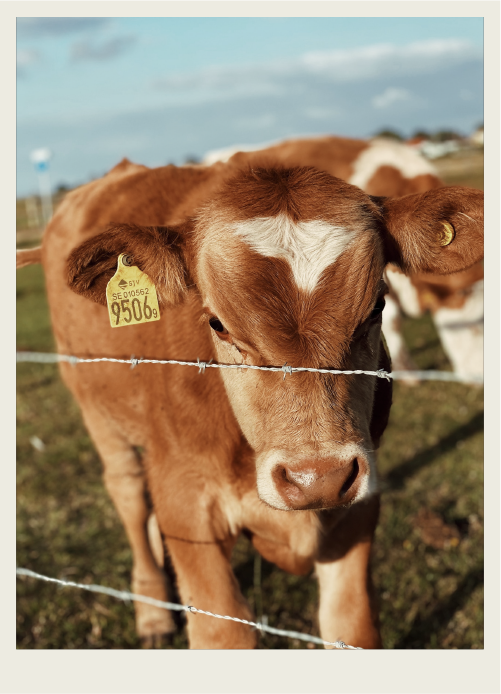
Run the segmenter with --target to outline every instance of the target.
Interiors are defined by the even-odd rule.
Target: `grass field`
[[[378,462],[382,480],[382,509],[374,549],[374,574],[380,602],[383,640],[386,648],[483,648],[483,390],[465,385],[430,382],[411,388],[396,383],[390,424],[384,436]],[[17,509],[18,565],[51,576],[128,590],[132,556],[123,529],[101,481],[101,463],[83,426],[78,408],[60,380],[56,365],[18,364],[18,430],[18,500]],[[141,648],[141,644],[135,633],[133,607],[110,598],[39,582],[28,578],[17,579],[17,645],[23,649],[48,649]],[[254,551],[246,539],[241,537],[234,552],[233,565],[244,594],[257,612],[262,611],[272,626],[318,634],[316,618],[317,589],[314,577],[292,577],[263,560],[260,568]],[[18,271],[17,305],[18,309],[17,338],[18,350],[54,351],[41,267],[33,266]],[[404,322],[404,332],[415,362],[423,369],[450,369],[429,316]],[[267,635],[260,639],[260,648],[304,648],[307,644]],[[477,174],[456,172],[456,179],[449,182],[482,186]],[[164,647],[187,648],[185,632],[180,622],[178,634]]]

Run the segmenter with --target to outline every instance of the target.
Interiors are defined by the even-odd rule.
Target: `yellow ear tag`
[[[448,222],[442,221],[442,228],[439,234],[439,244],[442,246],[447,246],[454,240],[455,236],[455,231],[452,225]]]
[[[111,327],[123,327],[129,325],[134,325],[156,321],[160,319],[160,314],[155,286],[149,277],[136,266],[129,265],[134,260],[125,254],[120,254],[116,273],[109,281],[106,290],[107,303]]]

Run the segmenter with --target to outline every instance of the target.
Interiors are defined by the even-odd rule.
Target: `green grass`
[[[483,648],[483,603],[482,580],[483,554],[483,455],[482,390],[458,384],[428,382],[410,388],[397,383],[390,424],[384,436],[379,461],[383,489],[381,519],[377,530],[374,554],[374,573],[380,601],[383,641],[387,648]],[[101,464],[83,425],[78,407],[60,380],[56,365],[18,364],[18,503],[17,508],[18,564],[44,574],[81,582],[94,582],[120,589],[128,589],[132,558],[123,528],[101,482]],[[111,598],[55,586],[27,578],[18,578],[17,648],[141,648],[134,629],[134,608]],[[314,577],[293,577],[262,560],[260,592],[254,588],[255,552],[243,536],[234,551],[233,566],[243,591],[253,608],[259,600],[272,626],[318,634],[316,615],[318,594]],[[39,265],[18,270],[18,345],[21,350],[54,350],[44,289],[43,273]],[[428,316],[404,323],[404,329],[413,357],[421,368],[450,369]],[[421,507],[433,510],[462,533],[459,545],[436,550],[424,543],[413,520]],[[267,635],[260,639],[261,648],[304,648],[307,644]],[[188,647],[182,623],[171,647]],[[29,440],[36,435],[46,444],[42,453],[34,449]]]

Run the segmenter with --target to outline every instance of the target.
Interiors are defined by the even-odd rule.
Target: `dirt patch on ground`
[[[414,525],[418,531],[422,541],[427,545],[437,549],[445,549],[451,547],[456,547],[460,541],[460,534],[458,528],[454,525],[449,524],[444,521],[441,516],[427,508],[421,508],[418,513],[414,518]]]

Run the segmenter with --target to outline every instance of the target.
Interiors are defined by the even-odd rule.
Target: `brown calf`
[[[42,252],[53,325],[59,352],[82,356],[135,357],[214,361],[231,364],[283,365],[373,370],[391,368],[380,338],[384,266],[391,261],[407,272],[454,272],[475,264],[483,253],[483,193],[465,188],[440,189],[400,199],[372,198],[354,186],[315,169],[227,165],[150,169],[123,161],[104,177],[69,193],[46,230]],[[283,374],[258,370],[207,370],[204,375],[186,366],[140,365],[132,370],[119,364],[61,365],[63,378],[79,402],[84,420],[102,458],[105,483],[125,526],[133,552],[133,591],[166,600],[168,590],[162,570],[162,540],[174,565],[181,601],[211,611],[247,619],[251,616],[230,567],[230,553],[240,531],[247,530],[260,554],[289,572],[306,573],[315,567],[320,586],[319,624],[322,637],[366,648],[381,647],[369,565],[372,539],[379,511],[374,452],[387,423],[391,401],[391,385],[386,380],[366,375]],[[126,252],[157,286],[162,320],[121,329],[111,329],[105,302],[105,286],[114,273],[119,254]],[[245,625],[188,614],[188,631],[191,648],[246,648],[256,646],[256,634]],[[141,637],[173,630],[169,612],[139,603],[136,624]],[[454,226],[455,239],[447,248],[439,245],[443,220]],[[155,515],[151,517],[145,494],[148,487]],[[145,448],[141,460],[136,447]]]
[[[395,370],[416,368],[407,350],[400,328],[402,312],[412,317],[418,317],[425,309],[430,311],[443,346],[456,372],[464,376],[483,377],[483,260],[467,271],[451,276],[422,273],[403,274],[394,266],[388,266],[384,275],[389,289],[383,321],[383,329]],[[203,162],[229,161],[233,163],[251,162],[265,154],[287,166],[314,166],[361,188],[370,195],[383,196],[402,196],[439,188],[444,185],[431,164],[412,148],[405,144],[390,139],[378,138],[369,141],[330,136],[292,139],[271,145],[232,147],[207,153]]]

